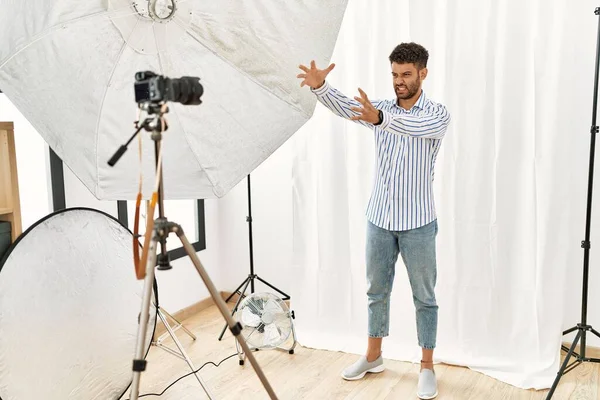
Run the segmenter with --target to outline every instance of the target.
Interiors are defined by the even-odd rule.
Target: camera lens
[[[200,99],[203,93],[203,88],[199,81],[199,78],[195,77],[182,77],[179,79],[174,79],[172,80],[174,91],[175,99],[173,100],[185,105],[197,105],[202,103]]]
[[[186,105],[198,105],[202,103],[200,99],[203,94],[203,88],[200,82],[200,78],[187,76],[176,79],[167,78],[156,74],[150,71],[141,71],[136,73],[135,78],[135,94],[136,102],[140,103],[147,102],[164,102],[168,101],[177,102]]]

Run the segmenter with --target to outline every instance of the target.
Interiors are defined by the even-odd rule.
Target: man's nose
[[[404,85],[404,83],[403,79],[399,78],[396,78],[394,82],[396,86]]]

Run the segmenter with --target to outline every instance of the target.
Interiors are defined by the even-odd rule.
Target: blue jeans
[[[435,348],[436,342],[438,306],[437,307],[434,290],[437,276],[435,239],[438,231],[437,219],[432,222],[419,228],[405,231],[390,231],[380,228],[369,222],[367,232],[366,260],[367,264],[368,300],[368,332],[370,337],[384,337],[389,335],[390,299],[395,273],[395,265],[400,253],[407,269],[409,281],[412,289],[413,299],[416,311],[416,321],[419,347],[430,349]]]

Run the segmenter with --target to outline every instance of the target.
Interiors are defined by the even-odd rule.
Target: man
[[[349,380],[361,379],[369,372],[375,373],[384,371],[381,349],[382,338],[389,335],[390,296],[395,272],[395,265],[400,254],[406,266],[414,300],[419,345],[423,351],[418,386],[418,396],[422,399],[434,399],[437,395],[437,383],[433,365],[433,352],[436,344],[438,308],[434,291],[436,280],[436,263],[435,240],[438,229],[432,186],[435,160],[450,120],[450,115],[444,106],[427,98],[422,89],[422,82],[427,76],[428,51],[417,43],[402,43],[395,48],[389,57],[396,99],[392,100],[370,101],[365,93],[359,88],[360,97],[348,98],[330,85],[325,78],[334,69],[335,63],[324,70],[317,69],[313,60],[310,68],[300,65],[302,72],[297,77],[303,79],[301,86],[308,85],[321,103],[337,115],[354,121],[374,130],[376,149],[376,171],[373,189],[366,213],[368,221],[366,255],[368,291],[368,344],[366,354],[342,372],[342,378]]]

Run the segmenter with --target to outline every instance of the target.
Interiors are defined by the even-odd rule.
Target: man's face
[[[413,63],[407,63],[399,64],[394,62],[391,64],[394,88],[394,89],[398,99],[409,99],[414,97],[419,91],[422,80],[427,76],[427,69],[425,68],[418,70]]]

